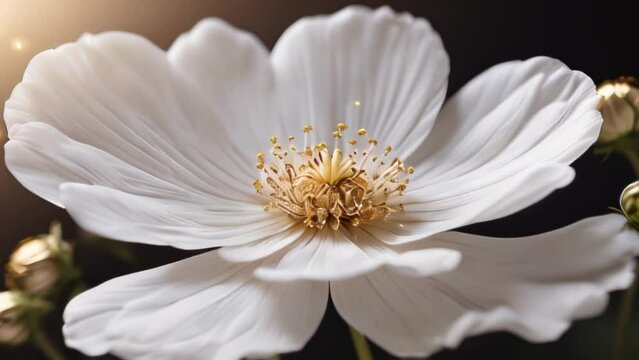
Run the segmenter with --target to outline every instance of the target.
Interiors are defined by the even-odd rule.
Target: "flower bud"
[[[620,198],[620,205],[621,209],[628,220],[635,226],[639,225],[639,180],[628,185],[623,191]]]
[[[601,143],[610,143],[639,128],[636,120],[639,112],[639,85],[634,78],[628,78],[623,77],[610,81],[606,81],[597,87],[597,93],[603,97],[597,108],[601,111],[604,120],[598,141]]]
[[[23,312],[21,305],[21,300],[22,296],[13,291],[0,292],[0,345],[18,345],[23,343],[29,338],[29,331],[24,321]]]
[[[61,229],[59,223],[55,223],[51,227],[50,233],[26,238],[19,242],[10,257],[5,269],[5,276],[7,287],[18,290],[30,295],[47,295],[60,279],[65,268],[64,263],[70,259],[72,249],[70,245],[61,239]]]

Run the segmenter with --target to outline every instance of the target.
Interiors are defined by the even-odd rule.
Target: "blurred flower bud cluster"
[[[639,116],[639,83],[635,78],[629,77],[621,77],[615,80],[609,80],[604,82],[598,86],[597,91],[602,98],[598,108],[601,112],[604,120],[598,142],[601,144],[608,144],[616,141],[630,134],[636,134],[639,129],[639,125],[637,119]]]
[[[54,307],[55,299],[61,287],[70,281],[78,278],[79,272],[72,264],[72,248],[70,244],[62,239],[62,233],[60,224],[56,222],[51,225],[49,233],[26,238],[18,242],[5,265],[5,284],[8,290],[0,292],[0,345],[16,346],[34,338],[34,331],[41,331],[38,325],[42,316],[48,312]]]
[[[70,275],[64,272],[70,268],[72,252],[71,246],[61,238],[61,229],[59,223],[55,223],[51,226],[50,233],[26,238],[18,243],[5,267],[5,281],[8,288],[18,290],[30,295],[44,296],[50,293],[61,279]]]

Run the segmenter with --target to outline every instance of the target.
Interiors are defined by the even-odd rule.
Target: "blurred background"
[[[441,35],[451,60],[449,95],[486,68],[500,62],[542,55],[558,58],[572,68],[588,74],[596,83],[622,75],[639,76],[639,29],[635,16],[628,14],[632,2],[583,2],[570,6],[554,1],[366,1],[361,3],[374,7],[387,4],[396,10],[427,18]],[[224,1],[130,0],[0,0],[0,113],[14,86],[18,83],[29,60],[39,52],[76,39],[83,33],[121,30],[139,33],[166,49],[179,34],[186,31],[202,18],[209,16],[220,17],[238,27],[256,34],[268,47],[272,47],[282,32],[298,18],[309,15],[331,13],[350,3],[345,1],[245,0]],[[607,158],[589,152],[576,161],[577,178],[571,185],[554,193],[540,203],[510,217],[465,228],[468,232],[498,236],[522,236],[555,229],[586,217],[606,213],[609,206],[617,206],[620,191],[635,178],[630,167],[621,156],[613,155]],[[621,294],[614,293],[606,314],[594,319],[579,321],[557,342],[545,344],[531,344],[506,333],[489,334],[468,339],[457,350],[444,350],[431,358],[436,360],[487,359],[610,359]],[[0,262],[5,263],[19,239],[47,232],[52,220],[61,220],[65,237],[71,239],[78,236],[77,228],[64,211],[38,198],[22,188],[2,164],[0,168]],[[127,256],[114,256],[112,250],[78,241],[75,257],[88,286],[94,286],[110,278],[190,256],[195,253],[168,248],[132,245],[123,250]],[[329,304],[329,309],[317,333],[303,350],[297,353],[284,355],[282,359],[354,359],[355,355],[346,325]],[[625,359],[639,359],[639,307],[635,308]],[[43,355],[27,345],[15,348],[0,348],[0,359],[40,359]],[[61,342],[59,310],[48,316],[47,325],[55,341]],[[393,359],[380,349],[372,347],[376,359]],[[68,358],[87,358],[79,353],[68,351]]]

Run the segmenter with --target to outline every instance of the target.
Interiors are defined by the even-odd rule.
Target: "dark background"
[[[639,16],[630,12],[630,5],[618,1],[565,3],[556,1],[368,1],[363,3],[373,7],[388,4],[396,10],[427,18],[441,35],[451,60],[449,95],[486,68],[500,62],[542,55],[558,58],[572,68],[586,72],[596,83],[622,75],[639,75]],[[19,82],[28,60],[40,51],[75,39],[84,32],[124,30],[142,34],[166,49],[179,34],[188,30],[202,17],[215,16],[256,34],[268,47],[272,47],[281,33],[300,16],[335,12],[349,3],[344,1],[178,1],[78,0],[36,1],[0,0],[0,100],[8,99],[12,88]],[[614,155],[605,160],[588,152],[574,163],[578,176],[571,185],[554,193],[540,203],[507,218],[468,227],[465,231],[498,236],[515,236],[532,234],[557,228],[586,217],[606,213],[608,206],[616,206],[619,193],[635,177],[624,159]],[[579,321],[556,343],[531,344],[506,333],[489,334],[468,339],[457,350],[444,350],[431,358],[436,360],[487,359],[609,359],[621,293],[614,293],[607,313],[594,319]],[[21,187],[3,165],[0,169],[0,261],[5,261],[16,242],[26,236],[45,232],[53,219],[62,220],[67,237],[75,237],[76,227],[65,212],[36,197]],[[115,259],[101,250],[79,244],[77,251],[79,265],[84,269],[87,282],[92,286],[112,277],[186,257],[193,253],[173,249],[139,245],[131,245],[138,261],[135,266]],[[301,352],[283,356],[283,359],[355,359],[346,325],[330,304],[325,318],[316,334]],[[0,349],[0,359],[39,359],[39,353],[27,346],[16,349]],[[639,359],[639,307],[634,316],[627,359]],[[52,331],[58,330],[60,323],[55,313],[49,320]],[[393,358],[374,346],[375,359]],[[83,358],[80,354],[70,352],[70,357]]]

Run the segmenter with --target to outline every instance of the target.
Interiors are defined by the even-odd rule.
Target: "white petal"
[[[522,62],[510,62],[495,66],[480,75],[463,88],[445,104],[430,135],[422,147],[406,162],[417,166],[404,200],[405,212],[400,216],[391,216],[388,221],[396,226],[400,222],[406,223],[406,238],[389,238],[390,242],[402,242],[422,238],[434,233],[451,229],[472,223],[499,218],[516,212],[540,200],[554,190],[572,181],[573,173],[567,166],[585,151],[597,138],[601,124],[601,114],[595,109],[599,99],[592,82],[586,75],[569,69],[557,60],[540,57]]]
[[[307,230],[306,234],[293,242],[278,253],[266,258],[262,265],[256,269],[256,276],[268,281],[281,282],[294,281],[299,279],[322,280],[330,280],[343,279],[359,275],[384,266],[389,268],[396,272],[411,276],[424,276],[452,270],[459,264],[460,258],[459,252],[444,248],[415,249],[407,247],[400,249],[396,249],[380,241],[361,229],[355,228],[351,231],[344,229],[337,231],[326,229],[319,231]]]
[[[260,260],[283,249],[293,243],[304,238],[308,238],[313,231],[300,222],[296,222],[294,226],[285,227],[283,231],[272,235],[249,243],[235,244],[230,244],[218,249],[218,255],[228,261],[237,262],[247,262]]]
[[[608,215],[588,219],[558,230],[535,236],[505,239],[491,238],[451,232],[434,236],[421,243],[434,247],[447,247],[461,252],[463,257],[459,269],[425,278],[407,277],[381,269],[361,277],[331,283],[331,293],[338,312],[350,323],[388,351],[398,356],[425,356],[445,347],[455,347],[466,337],[491,331],[507,330],[535,342],[555,340],[565,331],[573,320],[596,315],[605,309],[609,291],[628,287],[633,279],[634,258],[639,252],[639,237],[635,230],[629,229],[624,218],[618,215]]]
[[[235,200],[233,196],[228,196],[227,188],[219,187],[213,192],[206,192],[177,183],[173,183],[155,176],[95,147],[72,140],[50,125],[40,122],[30,122],[23,124],[17,124],[11,128],[11,140],[5,146],[5,159],[8,167],[25,187],[42,197],[60,206],[64,206],[60,200],[59,185],[66,182],[98,185],[113,188],[133,194],[161,199],[212,205],[223,207],[231,205],[243,208],[249,206],[244,202]],[[156,171],[171,171],[163,168]]]
[[[299,282],[288,284],[269,284],[253,278],[251,265],[226,263],[213,252],[208,252],[176,263],[114,279],[84,293],[73,299],[66,308],[64,316],[65,324],[63,329],[67,345],[90,355],[99,355],[109,352],[126,359],[238,359],[244,357],[266,357],[272,354],[300,350],[317,328],[324,312],[328,296],[328,283],[312,282]]]
[[[259,205],[216,207],[215,203],[206,205],[189,202],[179,202],[150,197],[135,195],[100,186],[71,183],[66,183],[60,186],[62,201],[73,218],[80,226],[97,234],[119,240],[160,245],[168,245],[185,249],[209,248],[219,246],[236,245],[257,241],[266,241],[281,234],[292,234],[304,232],[285,213],[275,214],[265,212]]]
[[[250,186],[254,173],[250,161],[238,161],[238,157],[247,156],[252,158],[255,154],[245,154],[231,143],[222,122],[234,119],[221,119],[215,109],[200,92],[172,67],[163,51],[142,37],[126,33],[105,33],[98,35],[85,35],[75,43],[63,45],[56,49],[46,51],[36,56],[26,69],[23,80],[15,89],[6,104],[4,117],[9,131],[9,137],[13,139],[18,124],[40,122],[48,124],[73,141],[93,147],[158,179],[193,192],[208,193],[250,202],[256,198]],[[53,145],[49,141],[32,142],[31,146],[45,154]],[[78,174],[69,174],[70,179],[62,180],[40,194],[55,194],[60,183],[76,180]],[[26,171],[15,173],[19,180],[26,183],[31,174]],[[29,168],[17,156],[13,167]]]
[[[392,215],[384,222],[366,224],[367,229],[378,238],[389,244],[400,244],[422,239],[433,234],[468,224],[486,220],[485,215],[501,212],[513,212],[523,209],[531,204],[548,196],[555,188],[567,185],[574,179],[575,173],[571,166],[551,163],[537,166],[532,166],[508,177],[501,178],[502,173],[496,172],[488,176],[474,179],[468,179],[468,186],[475,190],[449,197],[434,195],[429,202],[423,203],[409,195],[400,199],[404,206],[404,211]]]
[[[408,14],[396,14],[386,6],[375,11],[359,6],[351,6],[333,15],[304,18],[292,25],[282,36],[274,48],[272,55],[272,62],[283,96],[282,110],[285,114],[285,124],[301,124],[307,122],[315,126],[314,136],[316,141],[328,141],[337,122],[345,122],[354,131],[363,127],[385,144],[390,143],[402,153],[407,154],[414,150],[428,134],[445,95],[449,68],[448,58],[438,35],[425,19],[416,19]],[[362,102],[359,108],[354,106],[355,101]]]
[[[255,161],[254,154],[268,146],[268,137],[285,130],[278,126],[278,115],[275,109],[275,95],[274,78],[268,51],[262,43],[252,34],[236,29],[222,20],[209,18],[202,20],[189,32],[180,36],[167,52],[169,61],[181,75],[191,81],[215,109],[217,114],[223,119],[231,140],[250,157],[242,158],[250,164]]]

